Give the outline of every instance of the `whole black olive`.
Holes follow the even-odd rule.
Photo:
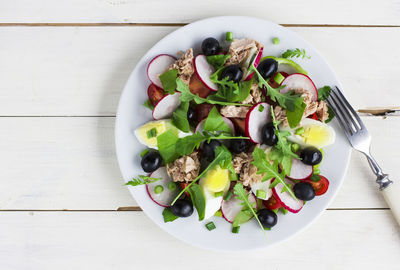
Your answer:
[[[240,81],[241,80],[243,76],[243,72],[239,65],[231,65],[229,66],[228,66],[221,72],[220,77],[221,80],[227,77],[228,77],[228,81],[232,81],[236,83]]]
[[[214,55],[218,53],[220,49],[220,46],[219,41],[214,38],[210,37],[205,39],[204,39],[201,46],[203,53],[207,56]]]
[[[259,63],[259,64],[257,67],[257,69],[261,76],[265,79],[267,79],[277,72],[278,66],[278,62],[275,60],[271,58],[268,58]]]
[[[271,122],[264,125],[261,131],[261,134],[262,142],[267,145],[271,146],[275,145],[278,141],[278,138],[275,133],[276,130],[272,122]]]
[[[190,124],[193,125],[195,124],[196,120],[196,116],[195,109],[193,107],[189,106],[187,113],[187,118]]]
[[[208,143],[209,142],[204,142],[203,145],[202,150],[203,148],[203,152],[202,156],[208,160],[211,161],[215,158],[215,149],[217,146],[221,146],[221,143],[217,140],[212,140]]]
[[[320,150],[315,147],[308,147],[300,151],[300,157],[303,163],[308,165],[312,165],[313,166],[319,164],[322,160],[322,154]]]
[[[263,226],[263,227],[268,228],[270,228],[276,225],[278,220],[276,213],[271,210],[267,209],[262,209],[257,212],[258,218]]]
[[[230,148],[232,152],[238,154],[242,152],[244,152],[248,149],[250,145],[248,140],[244,139],[234,139],[230,141]]]
[[[182,199],[178,199],[170,208],[171,212],[175,215],[179,217],[187,217],[191,216],[194,210],[193,207],[192,203],[190,201]]]
[[[152,172],[158,169],[162,164],[162,158],[159,153],[158,151],[149,151],[143,156],[141,161],[141,165],[144,171],[148,173]]]
[[[314,189],[310,183],[304,182],[298,182],[300,183],[296,183],[293,187],[293,191],[296,197],[301,200],[308,201],[312,200],[315,196],[315,192]]]

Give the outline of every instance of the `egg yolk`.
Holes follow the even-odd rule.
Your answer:
[[[328,131],[328,130],[321,126],[309,126],[311,127],[306,127],[304,133],[300,136],[304,137],[304,139],[305,143],[316,146],[322,145],[326,142],[330,135]]]
[[[209,191],[214,192],[218,192],[222,191],[228,186],[230,181],[229,178],[229,172],[227,169],[223,169],[219,167],[217,167],[217,168],[208,172],[204,182],[204,187],[208,189]]]

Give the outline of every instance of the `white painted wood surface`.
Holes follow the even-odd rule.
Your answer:
[[[114,211],[118,209],[139,209],[122,182],[115,156],[113,133],[116,107],[123,86],[135,64],[150,46],[181,24],[216,15],[248,15],[261,17],[286,25],[309,41],[322,53],[341,79],[347,95],[356,108],[399,106],[400,94],[397,89],[400,57],[400,0],[304,1],[289,0],[275,1],[251,0],[245,2],[236,0],[228,2],[171,0],[88,0],[84,1],[16,0],[0,2],[0,256],[0,269],[187,269],[225,268],[230,269],[254,268],[277,269],[400,269],[400,231],[376,188],[373,176],[361,154],[353,153],[344,185],[328,211],[307,230],[289,241],[270,249],[242,254],[214,253],[193,248],[171,237],[157,227],[140,211]],[[362,117],[373,136],[373,149],[376,158],[393,180],[400,179],[398,164],[400,157],[400,117]]]

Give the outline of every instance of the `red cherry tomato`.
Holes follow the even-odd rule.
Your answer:
[[[186,188],[189,184],[190,183],[185,182],[181,182],[179,183],[182,190]],[[190,194],[187,192],[185,192],[185,195],[189,197],[190,197]]]
[[[272,195],[267,201],[263,201],[265,207],[268,209],[272,210],[280,208],[281,206],[280,202]]]
[[[310,183],[313,187],[315,191],[316,196],[319,196],[325,194],[328,189],[329,185],[329,182],[327,178],[321,175],[318,176],[320,176],[320,180],[316,182],[310,179],[304,181]]]
[[[313,114],[307,117],[315,120],[318,120],[318,117],[316,113]]]
[[[153,84],[150,84],[147,90],[148,97],[150,101],[153,105],[155,105],[161,100],[164,95],[164,93],[163,89],[160,88]]]
[[[199,78],[195,72],[190,79],[189,88],[191,92],[191,93],[196,94],[203,98],[207,97],[211,92],[211,90],[207,88]]]

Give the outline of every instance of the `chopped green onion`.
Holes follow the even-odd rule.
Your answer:
[[[218,192],[214,193],[214,197],[222,197],[224,192],[222,191],[220,192]]]
[[[274,81],[280,85],[285,78],[279,71],[275,76],[274,79]]]
[[[258,109],[260,113],[261,112],[264,111],[264,106],[262,105],[260,105]]]
[[[267,194],[266,191],[262,190],[257,190],[256,193],[256,197],[261,199],[265,199]]]
[[[277,209],[273,209],[272,211],[277,214],[278,214],[279,208],[275,208]]]
[[[153,128],[151,129],[146,132],[147,136],[147,138],[157,137],[155,136],[157,136],[157,132],[156,128]]]
[[[311,176],[310,179],[315,182],[317,182],[322,178],[318,175],[315,174]]]
[[[206,224],[205,227],[210,231],[211,231],[215,229],[216,229],[216,227],[214,223],[212,222],[210,222]]]
[[[239,233],[240,226],[236,226],[238,227],[233,227],[232,229],[232,233],[236,233],[235,234]]]
[[[149,149],[144,149],[140,154],[141,158],[142,157],[148,153],[149,151]]]
[[[157,194],[159,194],[163,192],[164,188],[162,185],[158,185],[154,188],[154,192]]]
[[[271,229],[272,228],[264,227],[264,230],[270,231]]]
[[[313,174],[319,175],[320,173],[320,169],[317,168],[316,170],[315,168]]]
[[[301,128],[296,129],[295,134],[298,135],[304,134],[305,130],[304,131],[304,127],[299,127]]]
[[[172,191],[174,191],[177,187],[175,182],[170,182],[168,185],[168,189]]]
[[[233,33],[231,32],[227,32],[226,35],[226,41],[230,41],[229,42],[233,41]]]
[[[217,210],[219,211],[215,212],[214,216],[218,217],[222,217],[222,213],[221,210]]]
[[[288,212],[288,210],[282,207],[280,209],[285,216]]]
[[[291,150],[294,152],[296,152],[300,149],[300,145],[295,143],[294,142],[291,146]]]
[[[224,198],[225,202],[226,201],[230,200],[233,195],[232,191],[228,191]]]
[[[280,39],[278,37],[274,37],[272,40],[273,44],[276,45],[280,44]]]

